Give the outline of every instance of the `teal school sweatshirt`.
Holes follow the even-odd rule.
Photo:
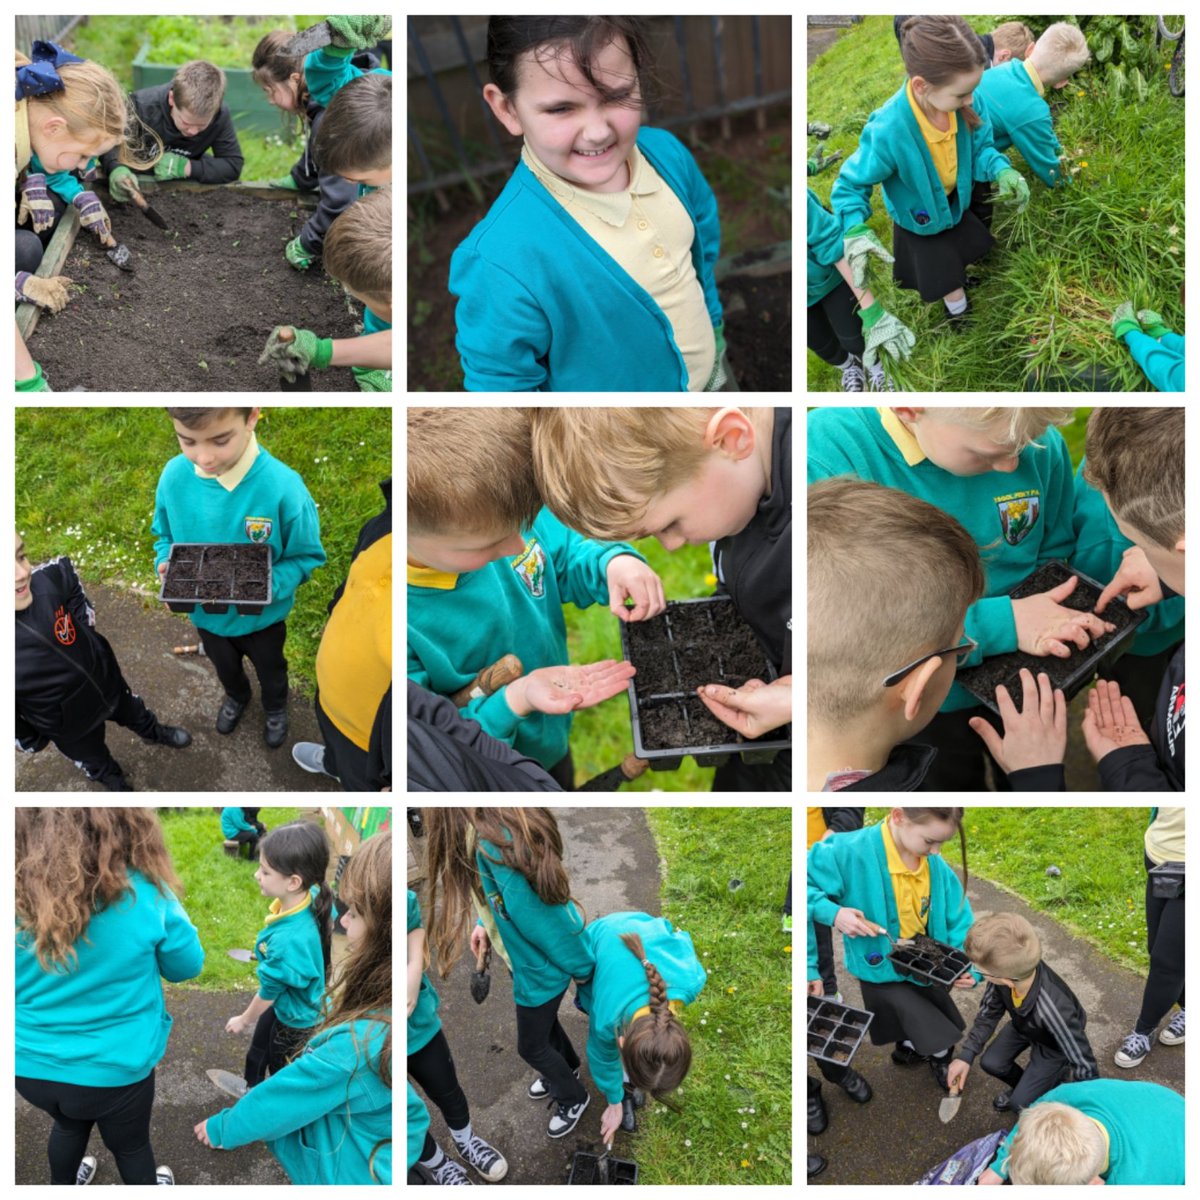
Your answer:
[[[238,833],[243,832],[257,833],[256,828],[246,821],[241,807],[224,807],[221,811],[220,822],[222,832],[225,838],[230,839],[235,838]]]
[[[411,1082],[407,1082],[407,1167],[410,1171],[420,1159],[424,1144],[425,1137],[430,1125],[430,1119],[426,1106],[414,1089]]]
[[[834,265],[844,257],[844,239],[842,225],[821,203],[810,187],[807,192],[807,306],[811,307],[837,288],[844,281]]]
[[[302,907],[288,913],[271,912],[256,939],[258,994],[262,999],[273,1001],[277,1019],[292,1028],[304,1029],[314,1027],[321,1017],[321,1005],[325,990],[325,970],[320,935],[312,910],[312,903],[319,890],[314,885]],[[272,901],[272,910],[281,902]]]
[[[407,1019],[407,1054],[412,1055],[424,1048],[442,1027],[437,1012],[441,1000],[428,977],[427,972],[423,971],[417,1005]],[[416,893],[408,888],[407,934],[422,927],[421,911]]]
[[[987,586],[985,597],[967,609],[965,632],[979,644],[965,665],[976,666],[985,657],[1018,649],[1012,602],[1006,594],[1046,561],[1066,561],[1075,549],[1072,519],[1074,504],[1073,478],[1067,445],[1056,427],[1050,427],[1037,442],[1021,451],[1016,472],[989,471],[977,476],[955,476],[925,458],[910,467],[898,445],[884,427],[879,409],[826,407],[808,413],[808,482],[839,475],[852,475],[920,497],[956,518],[967,529],[981,551]],[[940,711],[947,712],[975,706],[981,702],[956,682]],[[897,669],[907,661],[900,652]]]
[[[1185,390],[1185,338],[1181,335],[1169,333],[1160,340],[1152,337],[1139,329],[1125,334],[1122,340],[1154,389],[1161,392],[1181,392]]]
[[[1050,188],[1071,177],[1064,174],[1058,157],[1063,151],[1054,132],[1050,107],[1035,85],[1023,61],[1013,60],[985,71],[974,95],[983,98],[992,126],[994,144],[997,151],[1003,152],[1015,146],[1038,177]]]
[[[161,979],[179,983],[200,975],[205,958],[196,929],[169,888],[160,891],[137,870],[128,872],[129,892],[94,915],[75,947],[77,961],[63,970],[43,971],[38,961],[30,934],[17,932],[15,975],[15,1075],[89,1087],[123,1087],[145,1079],[163,1057],[173,1021],[166,1008]]]

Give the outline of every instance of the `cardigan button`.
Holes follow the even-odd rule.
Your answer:
[[[655,258],[660,258],[664,256],[664,251],[662,247],[655,247],[653,253]]]
[[[638,221],[637,227],[641,230],[645,230],[648,226],[648,222],[644,219]]]

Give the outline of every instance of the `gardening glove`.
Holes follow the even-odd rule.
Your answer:
[[[860,288],[865,287],[868,255],[875,255],[885,263],[894,263],[894,257],[885,250],[875,234],[864,224],[860,223],[847,230],[844,236],[844,254],[848,261],[855,287]]]
[[[807,135],[816,137],[822,140],[829,137],[832,131],[832,127],[826,123],[820,122],[812,122],[807,124]]]
[[[1141,327],[1135,317],[1131,301],[1125,301],[1116,308],[1111,320],[1111,326],[1115,337],[1119,340],[1123,340],[1128,333],[1135,331],[1140,331]]]
[[[1009,167],[1001,171],[994,181],[998,184],[998,189],[995,199],[997,203],[1015,204],[1018,212],[1023,211],[1029,200],[1030,194],[1028,185],[1021,174],[1014,168]]]
[[[336,48],[367,49],[372,47],[391,32],[392,24],[391,16],[384,14],[354,16],[332,16],[326,18],[331,34],[332,45]]]
[[[714,327],[715,345],[715,353],[713,367],[705,387],[704,391],[718,391],[722,389],[727,381],[724,358],[726,347],[724,335],[724,321]]]
[[[29,302],[54,313],[61,311],[71,298],[66,286],[73,282],[70,278],[62,276],[40,277],[27,272],[17,272],[15,276],[15,294],[16,302]]]
[[[32,229],[34,233],[40,234],[52,228],[55,221],[54,205],[48,194],[45,174],[40,173],[27,174],[20,188],[20,203],[17,220],[19,224],[24,224],[27,219],[32,219]]]
[[[365,392],[392,392],[392,369],[368,369],[356,367],[351,367],[352,372],[359,390]]]
[[[154,166],[153,170],[156,180],[163,181],[185,178],[188,166],[190,160],[186,156],[170,151],[166,151]]]
[[[298,270],[307,270],[316,259],[316,255],[310,253],[303,246],[298,236],[286,245],[285,256],[288,262]]]
[[[1136,316],[1146,334],[1155,338],[1160,338],[1171,331],[1166,325],[1161,315],[1153,310],[1144,309],[1137,311]]]
[[[818,174],[833,165],[841,156],[840,151],[829,157],[825,157],[823,147],[818,146],[815,156],[807,160],[807,175],[812,176]]]
[[[43,376],[41,365],[35,361],[35,374],[32,379],[15,382],[15,391],[20,392],[49,392],[53,390]]]
[[[298,191],[299,189],[297,184],[292,176],[288,175],[268,181],[268,187],[277,189]]]
[[[332,355],[332,340],[320,338],[310,330],[276,326],[272,331],[258,360],[259,365],[274,364],[290,383],[300,374],[305,374],[311,369],[323,369],[329,366]],[[294,337],[292,341],[281,340],[280,334],[283,329],[290,329]]]
[[[72,203],[79,213],[82,226],[95,234],[102,243],[108,242],[112,236],[111,225],[107,212],[94,192],[84,190],[73,199]]]
[[[134,193],[139,193],[141,189],[137,176],[131,169],[125,166],[117,166],[108,177],[108,189],[112,200],[118,203],[126,203],[132,200]]]
[[[80,180],[86,184],[93,186],[99,177],[98,160],[94,157],[89,160],[87,165],[79,176]]]
[[[895,359],[902,360],[909,358],[916,339],[911,330],[884,309],[881,302],[876,300],[874,304],[860,313],[865,339],[865,348],[862,360],[868,371],[879,364],[879,349],[884,350]]]

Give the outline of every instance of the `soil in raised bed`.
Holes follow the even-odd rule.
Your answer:
[[[768,276],[729,276],[719,285],[723,298],[736,293],[745,300],[745,310],[726,313],[725,328],[729,362],[741,392],[791,391],[791,344],[792,330],[791,307],[791,271]]]
[[[319,260],[306,272],[295,271],[284,259],[283,247],[299,233],[309,213],[289,200],[267,200],[216,187],[199,192],[160,189],[150,200],[172,229],[161,231],[130,205],[105,202],[116,239],[130,249],[135,272],[122,272],[110,263],[94,236],[81,229],[60,273],[74,280],[70,304],[59,314],[42,313],[29,345],[55,390],[170,391],[279,391],[279,371],[256,363],[273,326],[287,323],[333,339],[355,337],[362,310],[323,271]],[[313,391],[358,391],[350,371],[345,367],[310,372]]]

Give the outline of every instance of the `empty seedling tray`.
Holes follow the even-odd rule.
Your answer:
[[[1062,689],[1068,702],[1092,679],[1098,670],[1112,664],[1124,651],[1139,624],[1147,618],[1147,612],[1130,610],[1122,598],[1110,602],[1100,617],[1117,627],[1113,632],[1103,634],[1083,649],[1067,642],[1071,652],[1068,657],[1036,656],[1018,651],[989,656],[978,666],[958,671],[955,679],[999,716],[995,693],[997,685],[1004,685],[1018,707],[1023,701],[1019,670],[1027,667],[1035,677],[1042,672],[1047,673],[1053,687]],[[1022,599],[1056,587],[1074,575],[1080,579],[1073,592],[1062,605],[1081,612],[1092,612],[1104,587],[1085,575],[1058,562],[1049,562],[1040,567],[1009,593],[1012,599]]]
[[[970,968],[970,959],[963,951],[924,935],[918,935],[911,945],[897,945],[887,956],[896,971],[917,981],[949,987]]]
[[[731,754],[740,753],[744,763],[769,763],[780,750],[790,748],[790,725],[751,741],[718,721],[700,700],[695,689],[703,684],[718,683],[737,688],[753,677],[771,682],[777,675],[750,627],[739,617],[729,597],[720,596],[668,603],[665,614],[642,622],[620,624],[622,653],[638,670],[627,686],[636,754],[657,771],[676,770],[688,754],[701,766],[721,766]]]
[[[597,1185],[601,1184],[597,1167],[598,1155],[578,1150],[574,1157],[567,1181],[568,1185]],[[607,1183],[611,1185],[630,1185],[638,1183],[638,1166],[634,1162],[610,1156],[607,1161]]]
[[[160,588],[159,598],[173,612],[190,613],[199,605],[205,612],[213,614],[226,613],[231,605],[241,614],[258,614],[270,603],[273,597],[272,549],[269,545],[252,543],[177,543],[172,545],[167,571]]]
[[[874,1014],[865,1010],[860,1010],[839,1002],[809,995],[807,1017],[807,1055],[840,1067],[849,1064],[866,1034]]]

